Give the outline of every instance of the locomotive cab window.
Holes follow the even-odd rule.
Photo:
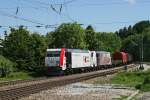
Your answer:
[[[60,51],[55,52],[57,51],[54,52],[50,51],[52,52],[47,52],[47,57],[59,57],[60,55]]]

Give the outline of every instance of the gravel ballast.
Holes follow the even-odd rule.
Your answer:
[[[124,88],[120,87],[120,88],[108,85],[97,85],[82,83],[76,83],[72,84],[56,88],[50,89],[52,90],[43,91],[39,93],[35,94],[32,94],[31,96],[20,99],[23,100],[111,100],[115,98],[127,97],[131,95],[135,92],[135,90],[131,90],[127,88]]]

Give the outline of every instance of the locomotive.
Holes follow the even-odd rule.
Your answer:
[[[62,48],[58,49],[47,49],[46,53],[45,62],[46,70],[48,75],[54,75],[78,72],[85,71],[96,70],[100,69],[104,69],[112,67],[112,65],[114,66],[127,64],[127,62],[131,62],[132,59],[131,56],[126,56],[130,54],[128,54],[124,52],[116,52],[111,55],[111,53],[110,52],[102,51],[92,51],[88,50],[74,49],[69,49]],[[130,61],[128,61],[128,57],[130,57]]]

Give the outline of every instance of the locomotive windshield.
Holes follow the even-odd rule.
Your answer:
[[[60,51],[51,51],[47,52],[47,57],[59,57],[60,55]]]

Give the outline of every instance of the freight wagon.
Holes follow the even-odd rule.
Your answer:
[[[102,51],[96,51],[97,65],[98,66],[105,68],[110,67],[110,65],[112,65],[111,59],[111,55],[110,52]]]
[[[113,61],[113,65],[118,66],[118,65],[122,65],[127,63],[127,54],[124,52],[116,52],[114,53],[113,53],[112,57]]]

